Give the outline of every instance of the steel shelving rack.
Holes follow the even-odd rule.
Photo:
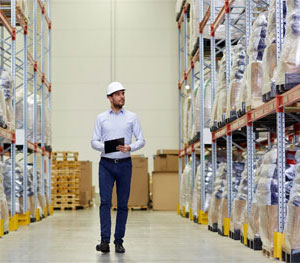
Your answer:
[[[25,1],[28,13],[24,13],[22,9],[16,5],[16,0],[11,0],[10,5],[6,6],[0,5],[1,41],[1,66],[10,69],[13,84],[12,91],[12,98],[14,121],[11,126],[6,128],[0,128],[1,144],[1,151],[2,161],[4,153],[8,153],[11,159],[11,172],[12,176],[11,183],[11,203],[10,212],[9,231],[13,231],[18,229],[19,225],[26,225],[41,219],[41,212],[37,207],[37,172],[40,166],[42,182],[42,197],[48,196],[49,203],[49,207],[43,207],[44,216],[53,214],[53,208],[51,204],[51,145],[45,145],[45,108],[47,104],[51,112],[51,33],[52,29],[51,16],[51,0],[41,0]],[[18,151],[23,152],[23,210],[24,214],[17,214],[15,204],[15,177],[16,155]],[[33,155],[33,186],[35,209],[35,213],[34,218],[30,218],[30,213],[28,209],[28,198],[27,194],[28,178],[27,167],[30,155]],[[33,121],[33,127],[28,127],[28,97],[34,96],[34,113],[31,117]],[[23,103],[22,129],[16,129],[16,108],[19,103]],[[41,95],[41,123],[37,123],[37,96],[39,92]],[[41,140],[38,144],[37,137],[37,126],[41,124]],[[45,176],[48,176],[49,185],[46,194],[44,190],[44,182]],[[28,141],[28,135],[29,129],[33,129],[33,141]],[[15,93],[19,90],[23,91],[22,98],[18,101]],[[41,155],[41,165],[37,163],[37,155]],[[10,145],[5,147],[5,141],[9,141]]]
[[[226,0],[221,8],[215,6],[215,0],[211,0],[207,12],[203,15],[203,1],[199,0],[199,48],[188,64],[189,56],[187,50],[187,14],[189,7],[188,2],[184,3],[178,22],[178,57],[179,65],[178,72],[179,116],[179,159],[184,158],[187,165],[187,156],[195,154],[195,149],[200,147],[201,173],[201,206],[199,210],[199,223],[206,223],[203,210],[205,201],[205,190],[204,186],[205,170],[203,129],[204,125],[204,71],[208,69],[210,73],[212,91],[210,99],[214,102],[216,89],[217,55],[226,51],[226,88],[228,92],[230,81],[231,59],[231,46],[234,41],[231,34],[231,30],[237,30],[241,33],[240,37],[245,37],[247,47],[248,46],[254,18],[260,11],[268,9],[269,1],[259,0],[245,0],[245,6],[236,7],[245,9],[236,20],[232,22],[231,15],[234,11],[234,0]],[[221,139],[226,139],[227,162],[228,204],[228,213],[224,223],[224,234],[228,236],[229,232],[232,197],[232,152],[233,146],[245,150],[235,142],[234,135],[244,133],[247,153],[248,194],[247,201],[247,211],[250,212],[254,191],[254,158],[257,141],[255,137],[255,132],[269,132],[268,145],[270,145],[270,133],[276,130],[277,140],[277,160],[279,205],[278,206],[278,232],[274,233],[274,258],[281,258],[281,249],[283,238],[285,215],[285,178],[284,174],[285,164],[285,150],[286,128],[299,123],[300,118],[296,115],[296,111],[285,114],[285,109],[291,105],[300,101],[300,85],[298,85],[256,108],[250,110],[240,117],[218,129],[212,129],[212,161],[214,180],[216,175],[218,143]],[[192,74],[192,87],[194,80],[194,66],[197,60],[200,65],[199,71],[201,104],[200,109],[200,140],[189,145],[184,145],[182,137],[182,94],[181,89],[183,85],[187,85],[189,74]],[[283,0],[276,0],[276,32],[277,60],[278,62],[283,42]],[[205,62],[204,51],[204,27],[210,27],[210,62]],[[225,45],[223,40],[218,39],[215,34],[220,24],[225,25]],[[182,162],[179,160],[179,183],[182,178]],[[186,215],[185,207],[178,207],[178,214]],[[184,45],[182,51],[182,26],[184,26]],[[182,68],[182,52],[184,59],[184,65]],[[194,157],[192,159],[194,169],[195,164]],[[242,130],[246,130],[246,134]]]

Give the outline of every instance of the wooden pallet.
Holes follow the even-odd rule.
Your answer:
[[[52,159],[54,162],[61,161],[78,161],[78,157],[79,153],[77,152],[63,151],[59,152],[61,151],[57,152],[53,152],[52,155]]]
[[[273,249],[269,249],[265,247],[263,247],[262,250],[263,255],[268,258],[273,258]]]

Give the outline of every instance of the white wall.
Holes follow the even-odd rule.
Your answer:
[[[137,113],[140,120],[146,141],[146,146],[135,154],[143,154],[149,158],[149,170],[152,170],[152,157],[157,149],[170,148],[178,148],[177,91],[177,29],[175,21],[175,0],[118,0],[113,2],[106,0],[52,0],[53,34],[53,146],[54,150],[60,150],[79,151],[81,160],[91,160],[93,164],[93,184],[98,185],[97,169],[99,158],[99,153],[91,149],[90,143],[94,122],[97,114],[108,109],[109,105],[105,92],[107,84],[112,80],[117,80],[123,83],[127,90],[126,95],[126,108]]]

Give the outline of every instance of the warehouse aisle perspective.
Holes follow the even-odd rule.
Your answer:
[[[98,241],[98,207],[85,210],[57,212],[52,216],[39,223],[32,224],[28,227],[23,227],[16,232],[11,233],[0,240],[0,262],[80,262],[240,262],[266,263],[272,261],[262,256],[262,252],[255,252],[243,246],[238,242],[220,236],[207,230],[206,226],[195,224],[179,216],[175,212],[131,211],[129,215],[125,242],[126,254],[116,254],[111,243],[111,252],[107,254],[100,253],[95,250],[95,246]],[[117,213],[113,212],[113,221]]]

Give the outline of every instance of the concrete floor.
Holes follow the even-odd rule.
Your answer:
[[[273,261],[264,257],[261,251],[254,251],[245,247],[240,243],[208,231],[206,226],[201,226],[179,216],[174,212],[133,211],[129,213],[126,236],[124,244],[126,254],[116,254],[111,242],[111,252],[107,254],[98,253],[94,248],[99,239],[98,214],[98,208],[95,207],[87,210],[55,212],[54,216],[49,217],[41,222],[32,224],[27,227],[21,227],[18,231],[10,233],[0,240],[0,262],[97,262],[221,262],[247,262],[264,263]],[[114,220],[116,212],[113,212]]]

